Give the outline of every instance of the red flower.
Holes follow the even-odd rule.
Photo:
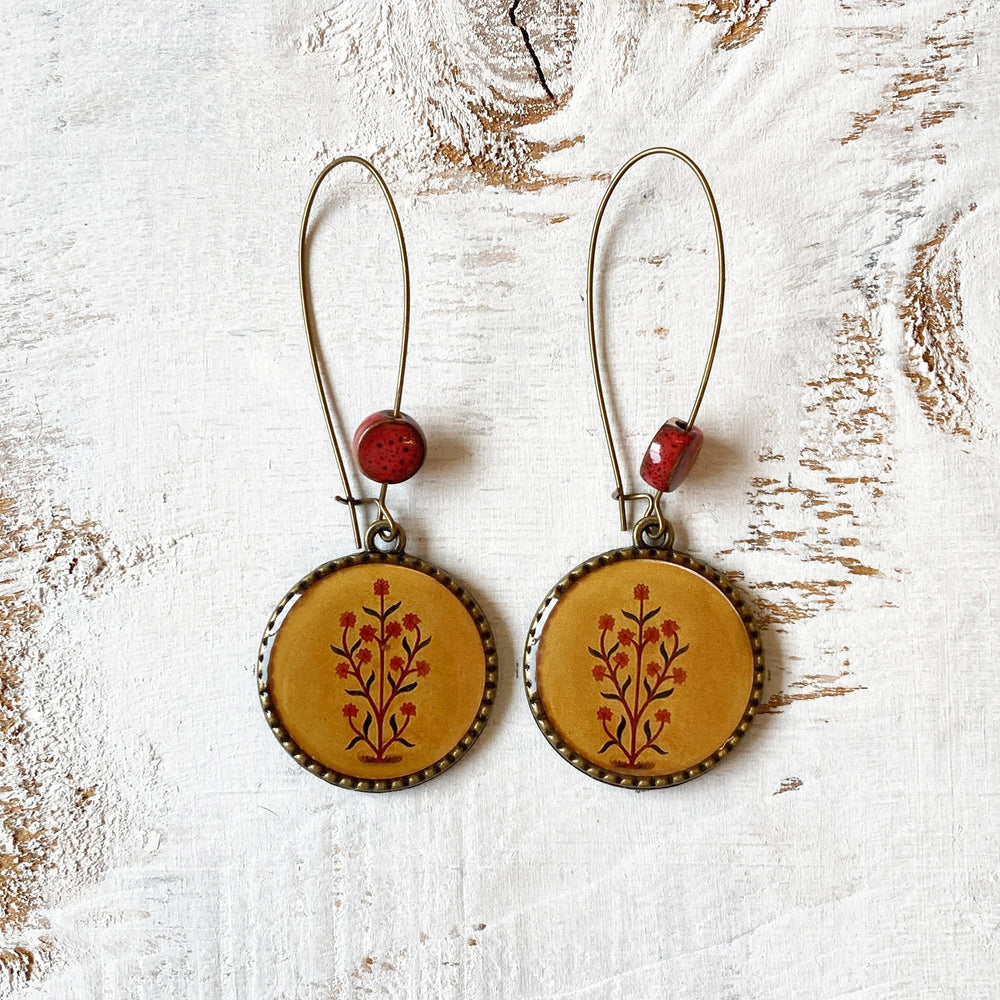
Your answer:
[[[675,621],[671,620],[666,620],[661,624],[661,628],[664,638],[671,638],[678,634],[679,627]]]
[[[409,717],[415,716],[416,712],[416,706],[411,702],[405,702],[401,705],[400,710],[402,715]]]
[[[650,676],[654,676],[658,674],[660,668],[655,663],[651,663],[647,665],[647,672]]]
[[[612,717],[612,712],[610,708],[606,706],[602,706],[597,709],[597,719],[604,721],[610,721]]]
[[[634,633],[630,630],[624,629],[619,631],[617,637],[620,644],[624,646],[628,646],[632,644],[635,638]]]
[[[404,615],[403,620],[403,626],[409,631],[415,631],[421,621],[421,619],[415,614],[409,613]]]
[[[371,624],[366,624],[361,627],[359,634],[362,640],[366,642],[372,642],[376,637],[376,630]]]
[[[403,657],[398,656],[394,656],[390,661],[390,669],[395,670],[402,670],[404,663]]]
[[[402,629],[398,621],[393,620],[393,621],[388,622],[385,628],[385,633],[388,638],[397,638],[402,634]]]
[[[621,651],[615,655],[614,660],[615,663],[619,668],[627,666],[629,660],[628,653]]]
[[[430,665],[425,661],[421,660],[416,662],[416,672],[419,677],[424,677],[430,672]]]
[[[346,679],[349,674],[349,666],[345,661],[337,664],[336,670],[337,676],[341,679]]]
[[[660,709],[655,713],[656,721],[663,723],[669,723],[671,720],[670,712],[666,709]]]
[[[373,583],[373,591],[376,596],[384,596],[389,594],[389,584],[387,580],[380,578]]]
[[[342,628],[351,628],[355,626],[356,622],[356,615],[352,612],[348,611],[341,614],[340,619],[340,624]]]
[[[686,672],[683,668],[675,667],[673,670],[673,683],[677,685],[683,684],[687,677]]]
[[[640,583],[635,586],[634,591],[634,598],[637,600],[645,600],[649,598],[649,589],[647,585]]]
[[[366,664],[370,662],[372,658],[372,651],[366,648],[362,648],[357,652],[356,657],[359,663]]]
[[[605,668],[601,665],[594,665],[592,672],[595,680],[602,681],[605,677]]]
[[[658,629],[654,627],[644,629],[643,636],[644,641],[648,643],[654,643],[659,640],[660,636]]]
[[[613,629],[615,625],[615,618],[609,614],[602,614],[598,620],[598,627],[603,631],[609,631]]]
[[[357,716],[358,712],[357,706],[351,703],[343,705],[342,712],[343,716],[350,718]]]

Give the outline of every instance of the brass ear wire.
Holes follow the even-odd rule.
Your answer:
[[[600,413],[616,484],[614,496],[619,505],[621,530],[628,530],[626,501],[647,500],[647,509],[635,525],[634,536],[638,546],[644,535],[651,541],[665,536],[668,549],[672,545],[673,531],[660,510],[661,491],[651,492],[625,493],[603,389],[597,350],[594,314],[594,277],[597,241],[603,216],[611,195],[628,170],[648,156],[663,154],[679,159],[691,169],[700,181],[711,210],[717,245],[718,283],[716,311],[712,337],[701,381],[686,426],[693,427],[707,386],[716,352],[722,321],[725,285],[725,254],[720,219],[713,194],[705,176],[692,159],[680,151],[666,147],[653,147],[637,153],[621,167],[611,181],[601,201],[594,223],[589,247],[586,300],[587,324],[592,368]],[[655,524],[657,531],[650,531]]]
[[[403,317],[400,354],[394,406],[391,415],[399,417],[407,357],[410,311],[410,280],[405,241],[398,213],[391,194],[382,175],[368,160],[358,156],[346,155],[335,159],[322,170],[313,184],[304,207],[299,235],[298,266],[301,306],[315,382],[345,495],[336,499],[349,507],[356,546],[360,547],[362,542],[356,507],[365,504],[375,504],[379,513],[377,523],[381,536],[387,541],[400,537],[402,530],[384,505],[388,485],[382,483],[378,497],[354,497],[348,479],[320,369],[317,338],[310,307],[310,294],[306,261],[306,246],[307,230],[310,213],[321,183],[332,170],[343,163],[356,163],[363,167],[375,179],[389,207],[398,241],[403,280]]]

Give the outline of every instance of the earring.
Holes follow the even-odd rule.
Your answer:
[[[673,547],[674,531],[660,509],[662,494],[679,488],[702,448],[702,433],[694,424],[712,368],[721,325],[725,279],[724,251],[718,210],[706,178],[691,158],[673,149],[658,147],[642,151],[625,163],[613,178],[600,204],[590,239],[587,286],[587,320],[592,367],[599,408],[615,478],[621,530],[628,530],[627,503],[646,502],[632,530],[633,545],[599,554],[576,567],[550,590],[537,612],[528,633],[524,657],[524,680],[531,711],[546,740],[569,762],[595,779],[630,788],[668,787],[701,775],[733,748],[748,729],[762,694],[764,666],[760,637],[743,600],[720,572]],[[609,198],[628,169],[654,153],[677,157],[695,172],[708,199],[715,227],[719,279],[715,324],[702,379],[688,420],[670,419],[655,433],[642,461],[639,474],[653,492],[625,493],[605,402],[595,336],[593,295],[596,248],[600,226]]]
[[[257,675],[260,700],[272,733],[301,766],[332,784],[363,791],[386,791],[411,787],[438,775],[461,757],[482,732],[494,701],[497,678],[497,655],[490,626],[475,599],[447,573],[405,552],[406,534],[386,504],[387,486],[407,481],[420,469],[426,450],[424,435],[415,421],[400,410],[408,343],[410,295],[407,255],[398,213],[385,181],[372,164],[357,156],[342,156],[325,167],[314,182],[305,205],[299,235],[299,280],[302,311],[315,381],[344,492],[335,499],[348,507],[358,552],[337,558],[313,570],[285,595],[268,621],[259,649]],[[353,438],[354,461],[365,477],[381,485],[377,496],[355,497],[351,490],[321,369],[306,266],[306,240],[310,211],[322,181],[337,165],[358,163],[374,178],[387,202],[396,231],[403,274],[403,329],[394,405],[363,420]],[[362,543],[357,510],[363,507],[375,511]]]

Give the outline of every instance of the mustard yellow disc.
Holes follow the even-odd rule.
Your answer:
[[[495,646],[489,625],[474,599],[448,575],[424,562],[401,553],[362,552],[327,563],[308,575],[286,595],[273,614],[262,639],[258,663],[258,688],[267,721],[281,744],[303,767],[332,783],[366,792],[406,788],[434,777],[461,757],[482,731],[494,701],[497,675]]]
[[[741,598],[723,575],[685,554],[671,550],[625,548],[599,555],[573,570],[549,592],[534,618],[525,649],[525,685],[534,716],[545,737],[566,760],[596,779],[628,787],[662,787],[677,784],[704,773],[734,747],[750,725],[763,688],[764,666],[760,637]]]

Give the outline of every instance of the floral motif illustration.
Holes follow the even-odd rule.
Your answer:
[[[637,769],[652,767],[652,761],[639,760],[649,750],[663,756],[668,752],[658,743],[665,728],[671,721],[671,712],[661,704],[687,679],[686,670],[673,664],[689,647],[680,645],[679,625],[671,619],[655,622],[662,609],[658,607],[646,610],[651,598],[648,586],[639,582],[634,588],[633,596],[638,605],[637,613],[621,608],[621,615],[635,627],[620,628],[615,635],[616,618],[608,613],[602,614],[597,622],[600,632],[599,649],[589,645],[588,649],[598,662],[592,669],[593,680],[609,690],[601,690],[601,697],[609,702],[597,708],[597,717],[607,738],[599,753],[617,749],[625,759],[612,761],[615,765]]]
[[[431,643],[431,636],[422,635],[420,618],[415,613],[405,613],[400,617],[393,617],[400,610],[402,601],[387,604],[390,590],[389,582],[381,578],[374,581],[373,594],[378,600],[378,608],[363,606],[361,611],[371,619],[358,627],[358,615],[352,610],[340,614],[341,645],[331,644],[330,648],[340,659],[336,666],[337,677],[353,685],[344,692],[351,698],[361,700],[344,703],[341,711],[353,734],[345,749],[350,750],[360,743],[367,749],[358,756],[366,763],[392,763],[401,759],[401,754],[388,754],[394,746],[411,748],[415,744],[404,736],[418,711],[414,700],[401,700],[416,690],[420,680],[430,673],[430,664],[416,656]]]

